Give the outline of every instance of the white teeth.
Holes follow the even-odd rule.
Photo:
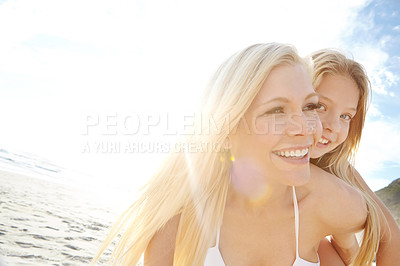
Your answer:
[[[321,139],[320,137],[319,142],[323,144],[326,144],[330,141],[322,138]]]
[[[304,148],[306,149],[299,150],[285,151],[286,152],[280,151],[274,153],[276,154],[283,157],[292,158],[292,157],[297,158],[301,158],[305,156],[308,152],[308,148]]]

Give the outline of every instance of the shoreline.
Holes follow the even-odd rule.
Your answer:
[[[90,263],[100,244],[105,238],[111,223],[116,220],[117,214],[110,207],[100,203],[98,199],[84,190],[55,181],[0,170],[0,258],[8,265],[42,265],[57,264],[80,265]],[[106,264],[104,258],[107,257],[108,251],[98,265]]]

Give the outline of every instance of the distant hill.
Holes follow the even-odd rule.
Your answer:
[[[375,192],[378,196],[385,204],[387,206],[399,225],[400,225],[400,178],[398,178],[386,187]]]

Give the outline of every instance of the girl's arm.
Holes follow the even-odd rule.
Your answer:
[[[359,173],[354,169],[352,169],[354,173],[355,178],[369,195],[376,201],[379,206],[384,217],[380,217],[381,229],[381,238],[378,251],[376,260],[378,266],[385,265],[383,266],[397,265],[400,261],[400,254],[399,250],[400,246],[400,230],[396,222],[388,209],[384,204],[368,186]]]
[[[320,265],[323,266],[345,266],[345,264],[331,243],[327,238],[325,238],[321,240],[318,250],[318,254],[320,261]]]
[[[355,234],[351,233],[347,234],[332,236],[331,243],[345,264],[345,265],[349,265],[353,260],[357,254],[357,253],[359,249],[360,248],[357,240]]]

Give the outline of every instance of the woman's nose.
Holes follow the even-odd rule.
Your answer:
[[[316,123],[310,123],[310,119],[305,115],[302,113],[296,113],[289,116],[287,126],[286,133],[291,136],[301,135],[302,136],[307,134],[312,131],[314,131],[312,124],[316,125],[314,124]]]

